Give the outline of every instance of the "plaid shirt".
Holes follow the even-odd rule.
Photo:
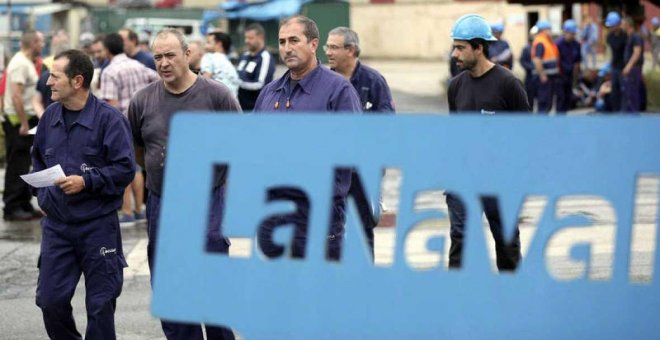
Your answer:
[[[159,79],[157,72],[145,66],[139,62],[128,57],[123,53],[113,57],[109,65],[103,71],[101,75],[101,82],[99,98],[106,100],[118,100],[119,104],[119,110],[126,116],[129,102],[133,95],[150,83]]]

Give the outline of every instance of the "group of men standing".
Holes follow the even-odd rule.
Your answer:
[[[123,282],[122,270],[126,265],[122,249],[118,215],[127,191],[136,180],[139,166],[146,170],[146,216],[148,231],[148,256],[150,269],[154,268],[170,119],[175,112],[205,111],[238,113],[250,110],[255,114],[310,112],[322,114],[375,112],[393,114],[395,107],[387,82],[377,71],[361,63],[359,39],[355,32],[342,26],[331,30],[323,49],[328,57],[330,68],[324,67],[316,57],[321,38],[316,22],[304,16],[295,16],[281,21],[278,34],[279,56],[288,70],[281,78],[273,80],[274,60],[265,48],[265,32],[260,25],[249,25],[245,32],[246,50],[235,69],[226,56],[232,46],[229,36],[221,32],[210,33],[204,46],[208,54],[201,54],[202,43],[188,43],[180,31],[168,28],[156,34],[152,46],[153,66],[127,53],[124,44],[131,43],[131,32],[109,34],[101,41],[109,59],[102,72],[99,96],[92,94],[93,65],[88,55],[78,50],[68,50],[56,55],[47,83],[55,102],[46,109],[39,124],[31,154],[35,172],[60,164],[66,175],[49,187],[32,189],[46,215],[42,221],[43,234],[37,290],[37,305],[42,309],[46,330],[51,338],[81,338],[75,326],[70,302],[81,274],[85,275],[88,319],[86,338],[115,338],[114,313]],[[448,96],[450,114],[472,112],[487,115],[503,113],[530,113],[531,109],[525,87],[509,70],[489,59],[489,49],[497,39],[488,23],[478,15],[470,14],[460,18],[452,29],[452,57],[462,72],[450,81]],[[373,247],[374,213],[355,172],[346,168],[337,171],[334,181],[332,223],[328,238],[327,259],[338,260],[341,256],[347,197],[355,196],[368,239]],[[575,54],[573,43],[564,51],[549,38],[549,24],[539,22],[531,53],[539,80],[539,106],[549,110],[545,92],[553,90],[561,69],[579,70],[580,46],[570,66],[561,64],[560,54]],[[295,188],[282,188],[275,196],[307,208],[261,226],[257,239],[260,248],[267,257],[283,256],[285,251],[271,239],[275,228],[284,225],[296,225],[288,256],[304,258],[309,207]],[[483,197],[481,201],[495,239],[498,268],[503,271],[515,270],[521,258],[519,232],[517,227],[512,235],[504,235],[497,197]],[[205,245],[208,252],[228,253],[230,244],[221,231],[227,170],[219,168],[215,172]],[[162,327],[167,339],[204,339],[233,339],[233,332],[225,327],[191,324],[162,320]],[[449,192],[447,196],[451,226],[450,268],[460,267],[466,217],[464,204],[458,194]],[[30,119],[24,110],[15,110],[16,133],[22,137],[38,119]],[[36,34],[26,39],[21,53],[28,59],[44,44]],[[623,69],[628,76],[636,71],[637,61],[633,57],[631,66]],[[31,70],[23,86],[37,82]],[[571,34],[571,24],[566,22],[563,30]],[[26,206],[22,206],[24,213],[35,214]],[[21,99],[12,94],[12,105]]]
[[[532,44],[524,50],[520,61],[526,71],[526,87],[528,92],[530,105],[534,106],[533,101],[538,100],[538,112],[549,112],[556,102],[555,110],[558,114],[567,112],[571,107],[574,96],[573,90],[579,79],[583,78],[581,65],[586,65],[591,70],[595,69],[594,36],[598,37],[598,28],[593,22],[587,21],[580,33],[584,46],[575,38],[579,28],[574,20],[570,19],[564,22],[562,28],[563,32],[560,38],[553,40],[551,36],[551,24],[544,20],[538,21],[529,33],[533,38]],[[609,48],[611,58],[602,68],[593,90],[600,98],[605,91],[608,99],[605,110],[597,106],[598,111],[636,113],[645,110],[645,89],[642,76],[644,41],[632,17],[622,18],[618,12],[609,12],[605,20],[605,26],[608,30],[606,41]],[[585,53],[589,60],[582,60]]]
[[[209,33],[205,49],[220,47],[211,57],[217,59],[210,63],[202,62],[195,71],[193,52],[180,31],[167,28],[156,35],[152,45],[155,72],[147,65],[127,54],[124,44],[131,34],[110,33],[100,40],[103,52],[98,53],[97,65],[104,65],[100,77],[100,89],[93,88],[94,65],[90,56],[79,50],[67,50],[56,55],[47,82],[54,103],[47,108],[39,121],[31,156],[34,172],[60,164],[66,176],[56,180],[54,186],[28,189],[27,195],[34,194],[45,214],[42,223],[43,233],[37,289],[37,304],[42,310],[46,330],[51,338],[80,339],[81,335],[76,328],[70,303],[81,274],[85,276],[88,323],[85,338],[115,338],[114,312],[123,281],[123,269],[126,265],[122,249],[119,211],[125,201],[124,196],[142,166],[146,172],[146,215],[149,241],[148,252],[149,266],[153,269],[166,154],[171,116],[178,111],[242,112],[242,102],[256,114],[276,112],[310,112],[327,113],[394,112],[394,105],[387,82],[378,72],[359,62],[360,49],[357,34],[344,27],[333,30],[325,47],[332,69],[322,66],[316,56],[320,35],[315,22],[305,16],[295,16],[282,22],[279,32],[279,54],[288,71],[280,78],[272,82],[274,60],[265,49],[263,29],[257,25],[248,27],[245,34],[248,51],[242,55],[237,68],[241,80],[236,90],[216,77],[231,81],[218,67],[228,47],[223,34]],[[226,174],[223,169],[217,169],[208,220],[206,250],[227,254],[230,244],[221,232]],[[351,189],[352,169],[344,169],[335,182],[332,241],[328,257],[338,259],[341,250],[346,199]],[[204,339],[232,339],[234,335],[230,329],[218,326],[187,324],[162,320],[162,327],[167,339]],[[266,255],[277,256],[277,247],[269,247],[268,228],[258,235]],[[372,217],[371,229],[376,223],[365,195],[362,191],[361,212]],[[304,256],[304,250],[294,241],[291,256]],[[29,127],[20,114],[18,129],[21,133]],[[292,192],[283,195],[295,201],[298,197]],[[301,223],[294,218],[286,223]],[[306,210],[299,218],[306,220]],[[26,47],[25,54],[29,57],[30,50]]]

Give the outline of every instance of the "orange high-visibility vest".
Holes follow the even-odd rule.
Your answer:
[[[547,76],[548,75],[554,75],[559,74],[559,50],[558,48],[552,39],[547,33],[543,32],[536,35],[533,41],[531,50],[532,58],[538,58],[542,60],[543,64],[543,68]],[[544,48],[543,56],[536,56],[536,48],[538,44],[542,44]]]

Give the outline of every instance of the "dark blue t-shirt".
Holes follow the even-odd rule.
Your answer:
[[[640,34],[635,32],[628,38],[625,48],[624,57],[624,67],[628,63],[631,58],[633,53],[634,47],[638,46],[641,47],[641,54],[639,58],[635,64],[635,66],[643,66],[644,53],[643,55],[644,49],[644,42]]]
[[[622,31],[608,33],[607,38],[607,42],[611,49],[612,54],[611,65],[612,69],[621,70],[625,67],[624,58],[624,53],[627,41],[627,35]]]
[[[572,76],[574,69],[574,64],[582,62],[581,53],[581,48],[580,43],[574,40],[572,41],[568,41],[561,36],[556,42],[560,55],[560,68],[562,75],[567,76]]]
[[[53,102],[51,98],[52,94],[51,88],[47,85],[47,81],[51,73],[47,70],[44,70],[40,76],[36,86],[37,91],[41,94],[42,98],[42,102],[44,109],[46,108]]]
[[[130,56],[131,58],[136,60],[155,71],[156,69],[155,62],[152,54],[144,51],[139,51],[139,52],[132,56]]]

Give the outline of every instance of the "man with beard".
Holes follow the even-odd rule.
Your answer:
[[[259,23],[253,23],[247,27],[244,34],[247,51],[241,55],[237,68],[238,74],[241,81],[238,92],[238,98],[242,108],[245,111],[251,111],[254,107],[256,101],[262,88],[273,80],[275,69],[275,58],[272,58],[265,46],[265,30]]]
[[[479,113],[485,115],[520,112],[527,113],[531,111],[523,84],[507,69],[490,61],[487,56],[489,43],[496,40],[487,22],[479,15],[469,14],[458,19],[452,30],[453,47],[452,58],[456,59],[458,67],[466,71],[453,78],[449,86],[448,95],[450,114],[471,113]],[[519,231],[517,226],[512,240],[507,240],[503,234],[502,222],[499,213],[498,200],[495,196],[482,197],[481,202],[496,244],[497,266],[500,271],[512,271],[516,269],[521,257]],[[446,199],[449,210],[451,243],[449,257],[449,268],[457,268],[461,266],[465,221],[466,215],[463,203],[458,195],[447,192]]]

